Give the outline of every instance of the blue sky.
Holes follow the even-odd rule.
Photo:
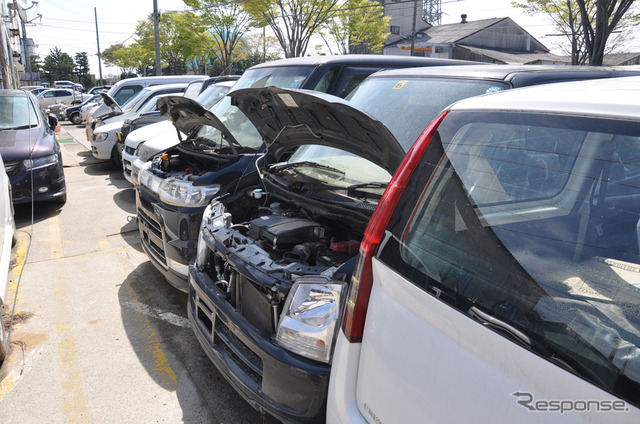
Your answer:
[[[33,20],[33,24],[27,27],[27,34],[38,46],[37,51],[43,58],[56,46],[73,57],[76,52],[86,51],[89,55],[91,72],[97,74],[98,68],[94,12],[94,6],[97,12],[101,51],[113,44],[131,40],[138,21],[146,18],[153,8],[153,0],[110,0],[106,1],[84,0],[42,0],[28,11],[28,18]],[[545,45],[552,49],[559,38],[546,35],[554,32],[549,20],[542,16],[530,17],[511,7],[511,0],[442,0],[443,17],[442,24],[459,22],[461,13],[466,13],[469,21],[488,18],[509,16]],[[157,0],[159,11],[181,10],[185,8],[182,0]],[[113,68],[106,68],[103,63],[103,75],[118,72]],[[36,11],[42,15],[41,19],[36,18]],[[27,4],[31,4],[31,0],[24,0]],[[410,2],[406,7],[412,7]]]

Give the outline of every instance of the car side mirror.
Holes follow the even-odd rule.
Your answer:
[[[58,123],[58,119],[56,115],[52,113],[51,112],[48,116],[48,118],[49,126],[53,129],[55,129],[57,127]]]

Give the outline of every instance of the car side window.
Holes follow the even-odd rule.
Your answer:
[[[56,96],[56,93],[53,91],[51,91],[46,93],[42,96],[45,98],[51,98]]]
[[[124,87],[120,90],[119,90],[114,99],[119,105],[122,105],[140,91],[144,88],[140,85],[130,86]]]

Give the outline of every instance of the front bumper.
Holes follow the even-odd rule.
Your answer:
[[[62,162],[45,166],[31,170],[28,170],[23,166],[10,176],[13,203],[16,204],[30,202],[33,196],[33,201],[55,200],[66,195],[66,185]],[[32,177],[33,179],[33,193],[32,190]]]
[[[116,142],[115,135],[114,133],[108,133],[108,138],[101,142],[95,142],[93,139],[91,142],[92,153],[95,158],[103,160],[107,160],[111,159],[111,154],[113,149]],[[92,137],[96,135],[94,133]]]
[[[122,158],[123,172],[125,179],[135,186],[137,183],[137,177],[135,180],[132,175],[133,168],[133,164],[137,158],[135,154],[135,149],[126,145],[122,153]]]
[[[188,315],[193,329],[202,347],[216,367],[243,398],[259,411],[268,413],[285,422],[316,423],[324,423],[330,370],[330,365],[308,360],[292,353],[276,345],[267,337],[261,333],[228,303],[222,293],[214,287],[213,281],[205,274],[192,265],[189,269]]]
[[[180,208],[162,203],[156,195],[143,186],[138,185],[136,191],[136,200],[138,223],[143,248],[153,264],[174,287],[184,292],[188,292],[188,263],[195,257],[196,251],[197,237],[204,208]]]

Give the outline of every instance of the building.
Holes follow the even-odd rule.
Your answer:
[[[414,55],[468,60],[501,64],[567,64],[566,59],[551,53],[547,48],[511,19],[507,17],[468,21],[466,15],[462,15],[460,23],[431,26],[420,19],[422,8],[421,2],[418,2],[415,40],[413,48]],[[385,5],[385,14],[391,14],[390,29],[391,35],[384,48],[384,54],[401,55],[411,55],[414,14],[413,8],[408,8],[403,4],[388,1]]]

